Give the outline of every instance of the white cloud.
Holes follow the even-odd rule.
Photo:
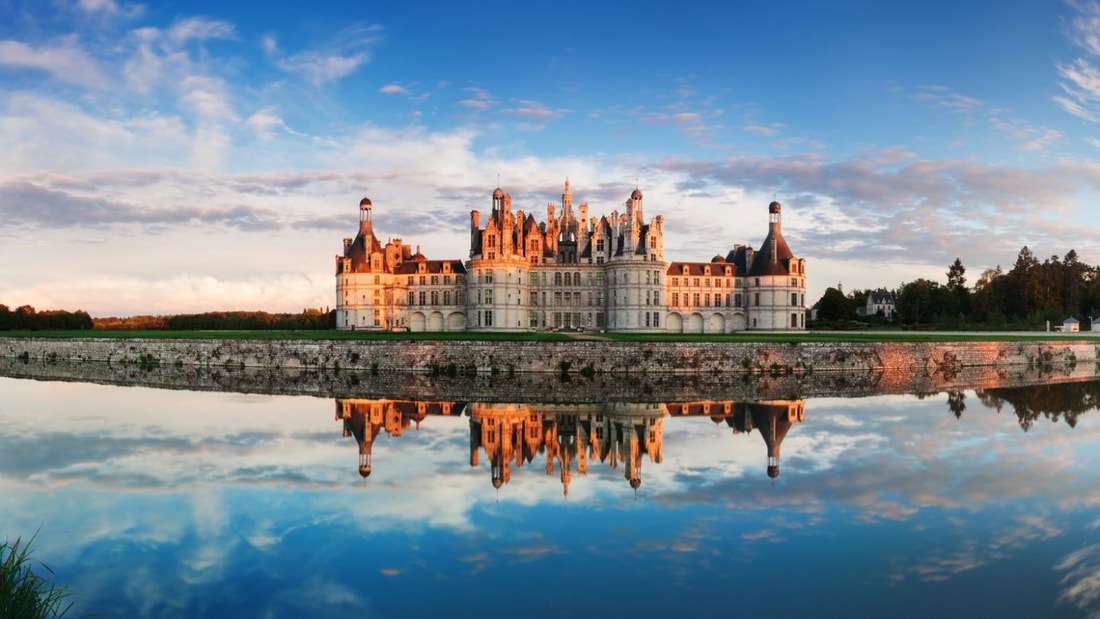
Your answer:
[[[407,95],[410,94],[409,90],[403,86],[397,83],[393,83],[382,86],[378,92],[385,94],[403,94]]]
[[[214,20],[202,17],[190,17],[178,21],[171,26],[165,34],[168,40],[177,45],[193,40],[222,39],[235,39],[235,28],[233,24],[220,20]]]
[[[0,65],[21,69],[29,69],[42,71],[63,82],[97,89],[107,87],[107,82],[98,65],[78,44],[75,37],[68,37],[58,41],[55,45],[46,47],[33,47],[23,42],[10,40],[0,41]]]

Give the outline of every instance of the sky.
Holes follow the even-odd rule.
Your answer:
[[[794,253],[807,259],[808,304],[829,288],[893,288],[920,277],[946,282],[947,265],[960,257],[972,285],[988,267],[1010,268],[1024,244],[1041,260],[1073,249],[1089,264],[1100,264],[1100,2],[971,1],[662,3],[366,2],[283,3],[182,1],[130,3],[119,0],[0,0],[0,303],[86,311],[98,316],[237,310],[296,311],[335,306],[334,257],[357,228],[359,199],[372,198],[376,234],[401,239],[433,259],[468,259],[469,211],[488,211],[496,185],[511,194],[514,207],[542,218],[569,178],[576,203],[587,202],[594,216],[618,210],[636,186],[645,193],[645,216],[665,215],[667,260],[704,261],[741,243],[759,246],[767,232],[767,204],[783,203],[783,232]]]

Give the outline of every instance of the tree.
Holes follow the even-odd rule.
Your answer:
[[[971,308],[971,304],[970,293],[966,286],[965,269],[960,259],[957,256],[954,263],[949,266],[947,273],[947,287],[955,296],[959,315],[969,315]]]
[[[817,316],[818,320],[853,320],[857,317],[854,305],[851,300],[844,295],[840,290],[830,287],[825,292],[819,303]]]

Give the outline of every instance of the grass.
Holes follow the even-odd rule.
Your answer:
[[[536,332],[531,333],[407,332],[338,331],[334,330],[264,331],[230,330],[178,331],[158,330],[128,331],[14,331],[0,332],[0,337],[65,338],[107,338],[263,340],[293,340],[418,341],[571,341],[578,334]],[[743,332],[731,334],[678,334],[586,333],[585,336],[625,342],[738,342],[759,343],[902,342],[1033,341],[1039,339],[1070,341],[1096,338],[1091,333],[1069,334],[1042,331],[989,333],[980,331],[968,332],[906,331],[891,329],[853,332],[816,331],[802,332]]]
[[[33,535],[31,540],[24,544],[19,537],[14,543],[0,542],[0,617],[7,618],[33,619],[63,617],[72,608],[72,602],[67,601],[71,594],[66,588],[53,585],[48,579],[35,572],[33,568],[35,563],[50,575],[54,574],[49,567],[32,559],[30,555],[30,547],[34,539]]]
[[[44,331],[0,331],[0,337],[58,338],[157,339],[213,339],[236,340],[320,340],[407,341],[566,341],[573,338],[559,333],[482,333],[460,332],[391,332],[312,330],[290,331],[266,330],[215,330],[181,331],[159,330],[117,331],[98,330],[86,331]]]

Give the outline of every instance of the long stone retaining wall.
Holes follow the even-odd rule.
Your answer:
[[[795,375],[897,371],[925,375],[957,373],[965,368],[1096,367],[1100,364],[1100,340],[1083,339],[988,342],[787,343],[652,343],[597,340],[556,342],[281,340],[74,338],[30,338],[0,338],[0,357],[30,362],[100,362],[121,366],[195,368],[352,371],[369,373],[408,372],[452,376],[537,374],[722,376],[733,374]]]

